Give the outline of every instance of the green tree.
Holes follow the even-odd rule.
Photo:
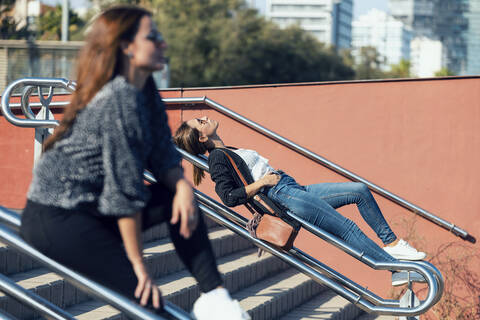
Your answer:
[[[352,69],[343,64],[342,60],[331,48],[326,48],[308,33],[294,26],[283,30],[258,15],[257,11],[247,8],[244,2],[239,0],[152,0],[151,8],[155,13],[154,17],[168,42],[168,54],[170,58],[171,82],[173,86],[209,86],[314,81],[350,79],[355,75]]]
[[[391,65],[391,70],[387,73],[388,77],[393,78],[408,78],[412,77],[410,70],[411,69],[411,65],[410,61],[402,59],[398,64],[395,64]]]
[[[48,11],[39,18],[38,33],[38,39],[43,40],[61,40],[62,16],[62,5],[56,5],[54,9]],[[69,10],[69,36],[70,40],[79,40],[83,39],[83,27],[85,26],[85,22],[74,12],[71,10]]]
[[[446,67],[444,67],[439,70],[440,71],[435,72],[435,77],[454,76],[455,74],[453,72]]]
[[[386,75],[380,68],[382,63],[381,58],[378,52],[375,47],[368,46],[366,47],[360,47],[360,54],[358,63],[355,65],[356,79],[381,79],[386,77]]]
[[[339,51],[339,54],[342,59],[343,63],[353,69],[355,69],[355,60],[351,49],[343,49]]]

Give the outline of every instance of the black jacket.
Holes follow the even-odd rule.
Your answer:
[[[215,149],[210,152],[208,160],[210,175],[215,184],[215,191],[225,205],[231,207],[243,204],[250,204],[255,210],[261,214],[272,214],[271,211],[266,209],[264,205],[268,205],[274,211],[274,215],[278,216],[291,225],[297,230],[300,228],[300,224],[289,217],[285,214],[285,208],[268,198],[264,192],[261,196],[263,203],[253,199],[248,199],[244,185],[240,178],[231,164],[224,151],[231,157],[246,180],[247,184],[253,183],[254,181],[250,171],[246,163],[241,157],[231,150],[224,148],[222,149]]]
[[[215,191],[226,206],[231,207],[247,203],[248,201],[244,185],[236,173],[229,160],[223,151],[226,151],[233,160],[243,175],[248,184],[250,184],[254,182],[249,169],[241,157],[231,150],[224,148],[226,149],[215,149],[210,152],[208,159],[210,174],[211,178],[215,184]]]

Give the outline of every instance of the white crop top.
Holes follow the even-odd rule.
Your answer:
[[[277,172],[268,164],[269,160],[265,158],[258,154],[255,150],[241,149],[231,150],[238,155],[244,160],[248,167],[253,177],[254,181],[257,181],[265,176],[269,172]]]

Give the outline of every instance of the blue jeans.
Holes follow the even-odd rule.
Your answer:
[[[326,183],[303,186],[299,185],[294,179],[281,171],[281,178],[277,185],[270,188],[267,194],[269,198],[286,208],[292,213],[341,239],[351,246],[378,261],[392,262],[396,260],[365,235],[355,223],[338,213],[335,209],[348,204],[356,204],[363,218],[375,232],[385,245],[396,240],[396,236],[388,225],[367,186],[362,183]]]

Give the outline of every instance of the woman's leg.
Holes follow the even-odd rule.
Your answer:
[[[281,183],[280,186],[273,188],[269,191],[269,197],[276,201],[298,216],[307,221],[340,238],[353,247],[378,261],[397,261],[388,254],[360,230],[357,225],[334,210],[332,206],[314,194],[306,191],[304,187],[290,183],[285,184]]]
[[[386,221],[378,205],[370,191],[366,185],[362,183],[352,182],[348,182],[344,183],[324,183],[305,186],[306,191],[319,197],[335,209],[346,205],[355,203],[357,206],[363,218],[367,223],[375,232],[380,239],[385,245],[394,242],[397,238]]]
[[[22,215],[21,236],[29,243],[47,256],[101,284],[134,300],[134,291],[137,284],[137,279],[123,248],[121,238],[115,229],[116,225],[116,219],[100,219],[88,213],[40,205],[29,201]]]
[[[155,184],[148,187],[152,195],[150,200],[143,212],[143,228],[146,229],[154,225],[164,222],[168,224],[170,235],[179,256],[182,261],[198,282],[202,292],[207,292],[223,284],[223,281],[218,270],[215,257],[207,233],[206,227],[201,213],[199,213],[199,221],[196,229],[188,240],[180,235],[179,230],[180,222],[173,226],[169,222],[171,218],[173,194],[161,184]]]

